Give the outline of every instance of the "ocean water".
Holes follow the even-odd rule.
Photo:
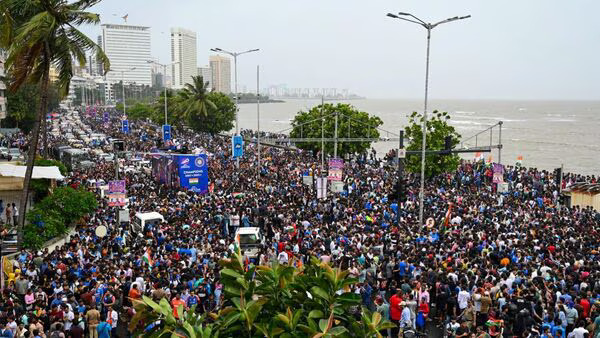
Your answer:
[[[501,163],[511,165],[515,164],[518,156],[523,156],[523,165],[551,170],[563,164],[566,171],[584,174],[600,174],[600,101],[499,101],[477,100],[430,100],[429,109],[449,112],[452,118],[451,122],[462,136],[464,140],[503,120]],[[330,101],[350,103],[359,109],[379,116],[384,122],[382,129],[396,133],[408,123],[408,115],[414,111],[423,111],[423,100],[366,99],[345,101]],[[261,118],[260,123],[262,131],[281,132],[289,133],[290,121],[299,110],[306,110],[319,104],[321,100],[303,99],[292,99],[282,103],[260,104]],[[240,128],[257,129],[256,104],[241,104],[240,109]],[[398,146],[396,142],[376,142],[373,146],[380,154]],[[490,145],[490,131],[477,136],[477,145],[482,146]],[[492,145],[499,142],[498,127],[492,131]],[[491,155],[494,161],[498,161],[498,149],[484,155],[486,158]],[[475,146],[475,137],[464,144],[465,146]],[[473,158],[475,154],[464,154],[464,158]],[[380,133],[382,137],[389,136],[385,131]]]

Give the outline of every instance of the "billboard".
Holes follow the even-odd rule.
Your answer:
[[[124,180],[120,180],[116,181],[108,181],[108,191],[107,196],[109,200],[108,205],[111,206],[121,206],[119,207],[125,206],[126,193],[125,182]]]
[[[329,164],[328,179],[331,181],[340,181],[342,180],[344,161],[343,163],[343,159],[335,158],[329,160]]]
[[[178,156],[179,181],[182,188],[190,190],[194,192],[203,194],[208,192],[208,179],[207,156],[203,153],[198,155],[190,155]]]

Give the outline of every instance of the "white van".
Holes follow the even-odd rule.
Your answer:
[[[236,243],[240,249],[242,254],[248,256],[248,258],[254,259],[258,258],[259,253],[264,245],[264,238],[259,228],[257,227],[239,227],[236,231],[235,235],[235,239]]]
[[[132,230],[136,233],[140,233],[144,230],[147,225],[155,226],[164,222],[164,217],[160,213],[156,212],[148,212],[146,213],[136,213],[132,223]]]

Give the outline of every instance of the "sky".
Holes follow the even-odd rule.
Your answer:
[[[386,13],[409,12],[428,22],[437,22],[449,17],[471,15],[469,19],[438,26],[431,33],[430,97],[441,99],[575,100],[600,100],[600,21],[595,17],[600,11],[600,1],[596,0],[361,0],[104,0],[90,10],[101,15],[102,23],[123,23],[121,16],[128,14],[128,24],[150,26],[152,34],[152,54],[162,62],[170,62],[170,27],[180,27],[196,31],[199,67],[208,64],[209,49],[216,47],[233,51],[260,48],[260,52],[241,56],[238,60],[240,85],[256,88],[256,66],[261,65],[261,87],[279,84],[301,88],[348,88],[350,92],[371,98],[420,98],[424,93],[426,30],[418,25],[386,17]],[[95,39],[101,28],[88,26],[81,29]]]

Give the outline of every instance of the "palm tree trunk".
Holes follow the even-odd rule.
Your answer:
[[[43,117],[41,123],[42,123],[43,139],[43,151],[41,155],[44,159],[46,159],[48,155],[48,128],[47,117],[47,113],[46,108],[43,113]]]
[[[27,204],[30,185],[36,155],[38,146],[41,122],[46,113],[48,97],[49,75],[49,66],[46,66],[40,85],[41,89],[41,94],[40,107],[39,109],[31,131],[32,135],[28,151],[27,166],[23,186],[23,190],[19,205],[19,211],[20,211],[18,223],[18,244],[20,248],[23,248],[23,236]]]

